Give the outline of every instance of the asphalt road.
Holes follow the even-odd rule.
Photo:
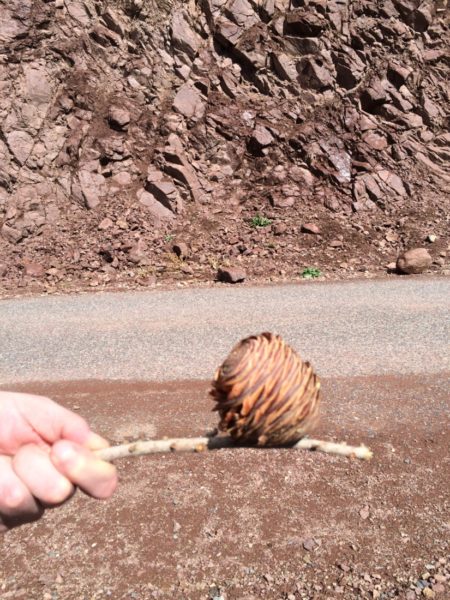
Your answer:
[[[0,384],[21,382],[93,379],[148,380],[166,381],[171,380],[209,378],[234,344],[245,336],[263,331],[278,332],[306,358],[311,360],[322,376],[342,376],[388,374],[430,374],[450,371],[450,279],[401,278],[392,280],[333,283],[313,283],[275,287],[219,287],[211,289],[187,289],[172,291],[156,291],[4,300],[0,302]]]

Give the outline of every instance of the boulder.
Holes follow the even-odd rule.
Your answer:
[[[236,267],[232,267],[228,268],[218,268],[217,279],[220,281],[228,283],[235,283],[244,281],[246,277],[246,272],[242,268]]]
[[[399,255],[396,265],[399,272],[406,274],[417,274],[421,273],[430,267],[432,263],[432,258],[425,248],[415,248],[408,250]]]

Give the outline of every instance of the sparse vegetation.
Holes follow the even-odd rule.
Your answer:
[[[164,236],[164,241],[167,243],[171,242],[172,240],[173,242],[174,236],[175,235],[168,234]]]
[[[136,272],[136,277],[142,279],[150,276],[156,274],[154,273],[154,269],[152,266],[142,265],[137,267]]]
[[[317,278],[321,276],[321,270],[315,267],[306,267],[301,274],[302,278],[307,279],[312,279]]]
[[[269,226],[272,222],[273,221],[264,216],[257,214],[257,215],[253,217],[250,221],[251,226],[255,228],[260,227],[264,227]]]

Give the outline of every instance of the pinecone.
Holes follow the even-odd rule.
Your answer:
[[[270,333],[263,333],[256,336],[250,336],[236,345],[224,362],[217,370],[212,385],[211,395],[217,403],[214,409],[218,411],[221,417],[219,429],[226,432],[237,441],[264,446],[285,445],[295,443],[311,428],[317,419],[320,397],[320,382],[308,362],[303,362],[296,352],[283,341],[281,337]]]

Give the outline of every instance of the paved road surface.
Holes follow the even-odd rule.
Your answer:
[[[334,283],[314,283],[276,287],[229,287],[122,293],[6,300],[0,302],[0,383],[89,379],[163,380],[209,378],[234,344],[244,336],[266,330],[280,333],[306,358],[311,359],[319,373],[325,376],[346,376],[397,373],[414,374],[450,371],[449,345],[450,333],[450,279],[403,278],[392,280]]]

